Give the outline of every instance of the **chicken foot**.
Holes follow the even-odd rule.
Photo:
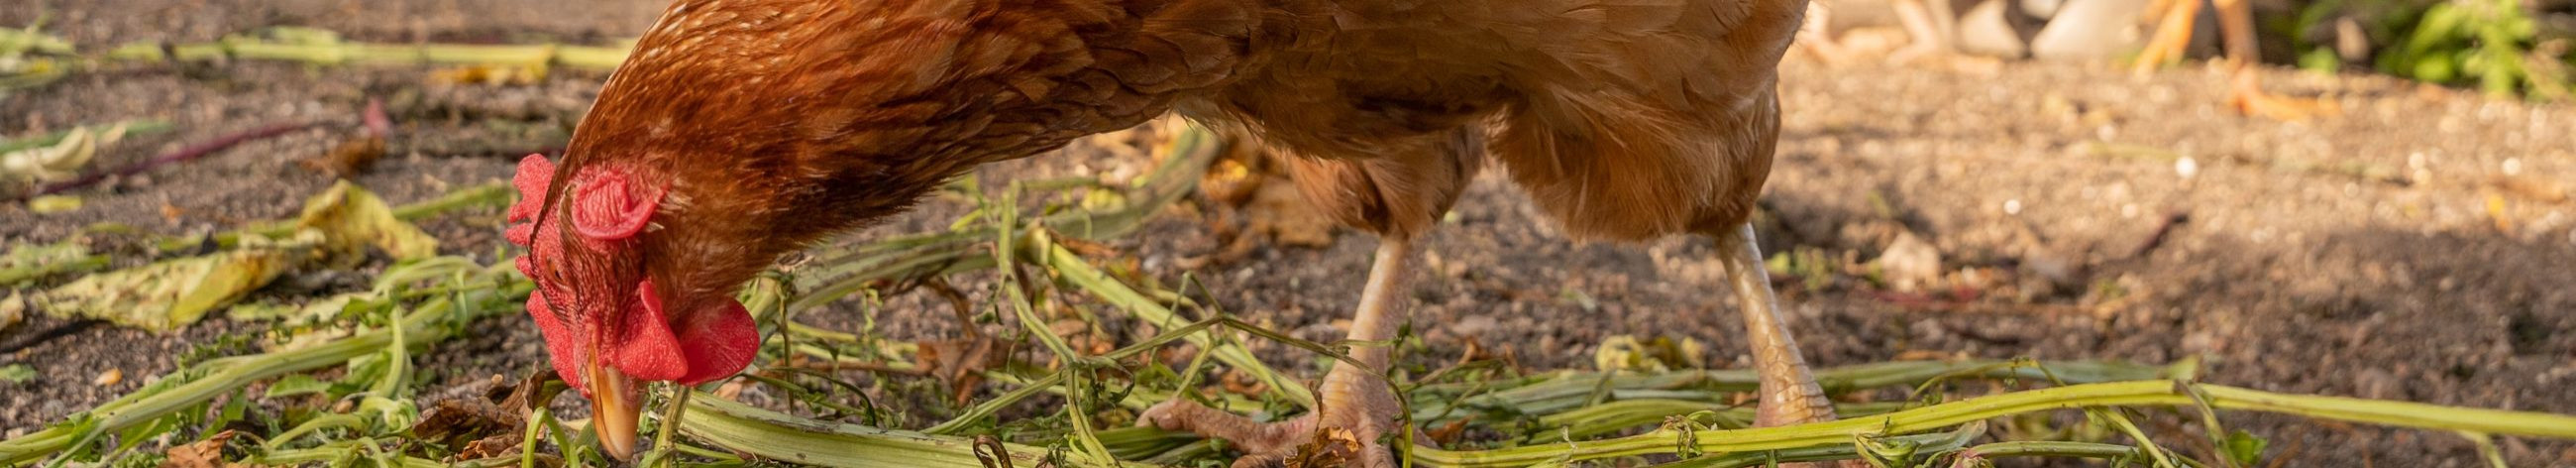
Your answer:
[[[1908,35],[1910,43],[1888,55],[1887,62],[1906,63],[1925,58],[1956,55],[1956,27],[1950,0],[1894,0],[1891,5]],[[1795,39],[1797,46],[1828,66],[1840,66],[1856,62],[1859,55],[1836,39],[1831,31],[1831,7],[1822,1],[1810,1],[1805,14],[1805,21]]]
[[[1911,41],[1909,45],[1891,54],[1889,60],[1896,63],[1906,63],[1925,58],[1951,56],[1958,52],[1957,38],[1956,13],[1949,0],[1893,0],[1892,5]]]
[[[1394,453],[1382,442],[1397,434],[1394,420],[1404,409],[1383,375],[1391,362],[1391,348],[1400,322],[1400,288],[1412,251],[1408,236],[1383,237],[1347,339],[1351,346],[1348,354],[1358,363],[1339,362],[1322,382],[1317,411],[1285,422],[1265,423],[1186,400],[1175,399],[1154,406],[1141,415],[1138,424],[1195,433],[1227,441],[1249,455],[1231,465],[1237,468],[1276,466],[1348,466],[1362,468],[1396,468]],[[1298,463],[1287,463],[1294,456]]]
[[[2260,58],[2249,0],[2209,0],[2218,10],[2222,40],[2230,69],[2231,94],[2227,102],[2241,114],[2285,121],[2303,121],[2314,117],[2339,113],[2340,109],[2331,101],[2282,97],[2265,91],[2258,71],[2253,68]],[[2180,59],[2189,45],[2202,0],[2164,0],[2149,10],[2157,14],[2155,34],[2133,63],[2133,72],[2143,74]]]

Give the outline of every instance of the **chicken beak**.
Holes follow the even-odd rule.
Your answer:
[[[628,377],[611,366],[595,365],[588,373],[593,406],[592,425],[604,451],[619,461],[632,461],[637,448],[641,397],[640,387]]]

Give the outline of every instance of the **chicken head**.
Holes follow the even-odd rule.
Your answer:
[[[651,251],[642,240],[667,191],[636,176],[636,168],[613,165],[579,167],[549,205],[549,195],[558,167],[541,155],[529,155],[520,162],[513,183],[523,198],[508,210],[508,241],[529,249],[516,266],[538,286],[525,303],[528,312],[539,326],[555,369],[565,381],[594,403],[594,426],[607,453],[623,460],[631,457],[635,448],[642,382],[663,381],[692,385],[730,376],[747,366],[759,347],[757,326],[742,304],[730,297],[677,298],[657,286],[642,257]],[[672,304],[689,305],[674,311]]]

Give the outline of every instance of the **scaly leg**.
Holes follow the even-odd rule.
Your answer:
[[[2191,41],[2194,27],[2203,0],[2158,0],[2149,10],[2151,16],[2158,17],[2153,35],[2132,63],[2132,72],[2142,76],[2180,60],[2184,55]]]
[[[1817,381],[1792,335],[1785,316],[1781,314],[1750,223],[1745,223],[1730,232],[1710,233],[1716,239],[1720,257],[1739,302],[1738,308],[1743,315],[1759,381],[1755,427],[1767,427],[1833,421],[1837,418],[1832,404]],[[1783,464],[1794,468],[1869,468],[1857,459],[1838,462]]]
[[[1391,347],[1400,323],[1400,288],[1411,253],[1410,238],[1390,236],[1383,237],[1347,339],[1352,343],[1349,355],[1360,363],[1343,362],[1335,366],[1322,383],[1318,411],[1289,421],[1266,424],[1185,400],[1175,400],[1156,405],[1142,415],[1138,424],[1196,433],[1228,441],[1249,454],[1232,465],[1238,468],[1271,466],[1300,453],[1299,446],[1313,442],[1324,449],[1310,452],[1331,452],[1347,466],[1363,468],[1396,468],[1393,453],[1380,441],[1398,433],[1393,421],[1403,409],[1382,375],[1391,363]],[[1346,466],[1322,461],[1302,460],[1296,466],[1319,462],[1323,466]],[[1356,441],[1357,447],[1333,448]],[[1323,437],[1335,430],[1349,431]]]
[[[1911,44],[1890,55],[1890,60],[1902,63],[1925,57],[1947,56],[1956,52],[1955,42],[1957,37],[1955,11],[1947,0],[1916,0],[1894,0],[1891,5],[1911,39]]]
[[[1796,37],[1796,45],[1827,66],[1839,66],[1849,62],[1852,53],[1833,37],[1830,28],[1831,9],[1821,1],[1809,1],[1803,24]]]
[[[1836,419],[1833,407],[1814,377],[1790,331],[1786,317],[1779,311],[1752,227],[1748,222],[1729,232],[1715,233],[1720,256],[1743,315],[1759,380],[1759,403],[1754,425],[1765,427],[1831,421]]]
[[[2231,67],[2232,93],[2228,102],[2242,114],[2287,121],[2302,121],[2319,115],[2339,113],[2339,109],[2331,101],[2288,98],[2272,95],[2263,89],[2258,71],[2252,68],[2259,62],[2259,51],[2250,6],[2246,0],[2213,0],[2219,10],[2222,34]]]

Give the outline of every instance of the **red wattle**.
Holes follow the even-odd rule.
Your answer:
[[[677,380],[684,385],[693,385],[732,376],[747,367],[755,356],[761,343],[756,321],[739,301],[728,299],[721,300],[721,306],[699,310],[682,318],[677,330],[682,342],[691,345],[684,349],[690,372]]]
[[[651,280],[647,278],[638,288],[638,307],[623,314],[624,339],[616,344],[611,358],[619,370],[636,379],[645,381],[674,380],[688,374],[690,364],[681,351],[682,345],[673,334],[662,302]]]

